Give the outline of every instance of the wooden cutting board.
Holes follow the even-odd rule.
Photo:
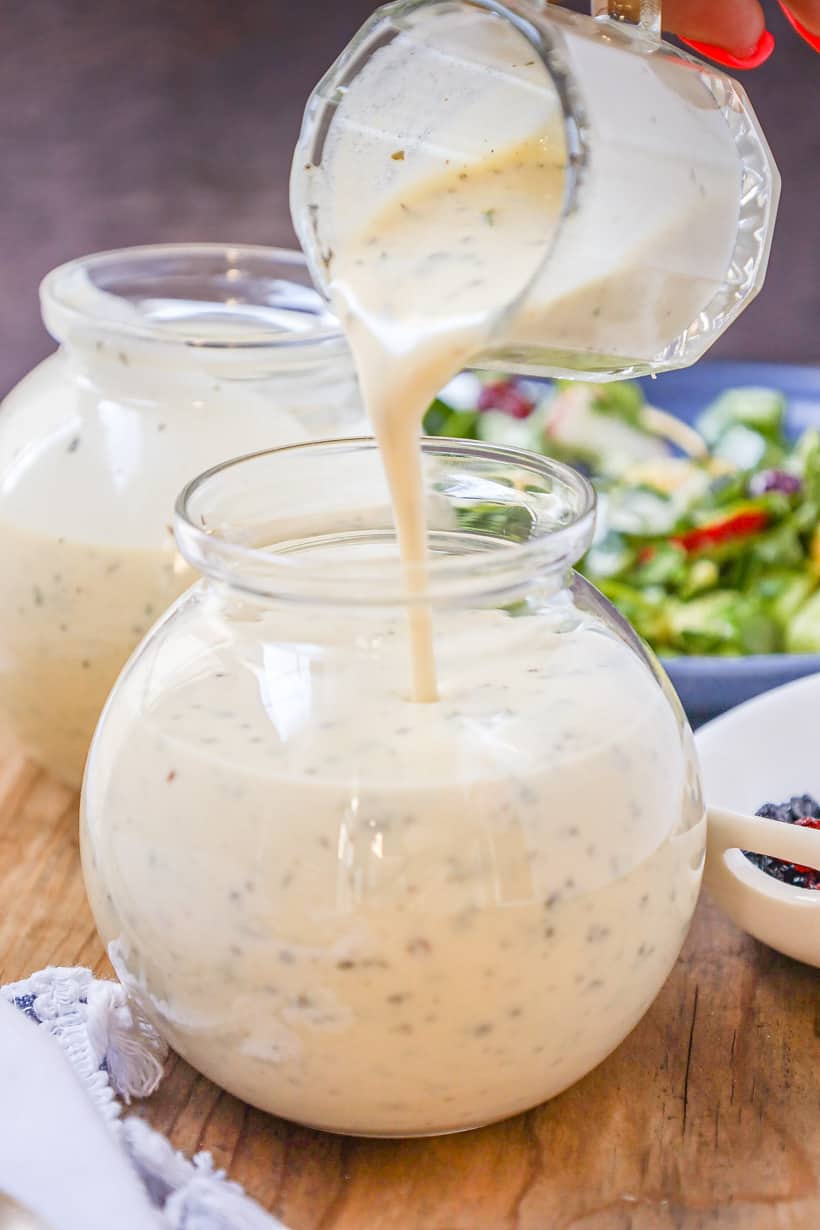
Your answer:
[[[542,1107],[493,1127],[462,1135],[416,1141],[366,1141],[324,1135],[263,1115],[219,1090],[180,1060],[172,1059],[160,1091],[135,1109],[188,1154],[207,1148],[232,1178],[294,1230],[713,1230],[817,1230],[820,1225],[820,975],[753,942],[702,900],[684,953],[650,1012],[614,1055],[574,1088]],[[78,855],[76,797],[25,761],[9,742],[0,740],[0,982],[15,980],[49,964],[86,965],[102,976],[111,975],[85,902]]]

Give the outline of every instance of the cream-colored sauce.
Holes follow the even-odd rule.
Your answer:
[[[29,753],[58,779],[79,788],[90,740],[108,693],[130,652],[167,606],[194,578],[176,550],[169,530],[159,532],[160,546],[153,549],[101,544],[48,533],[39,534],[0,519],[0,609],[2,613],[2,643],[0,647],[0,715]]]
[[[577,613],[564,593],[514,619],[507,611],[436,606],[430,581],[418,435],[425,405],[450,376],[499,336],[499,317],[539,268],[561,211],[566,151],[528,84],[534,119],[514,141],[408,181],[373,182],[363,203],[362,178],[337,182],[339,199],[357,223],[340,229],[327,260],[334,305],[345,325],[383,457],[409,597],[409,620],[379,608],[251,603],[206,585],[189,596],[122,677],[95,740],[84,797],[84,863],[92,906],[118,973],[185,1057],[232,1092],[268,1110],[331,1130],[391,1135],[453,1131],[512,1114],[564,1089],[613,1049],[649,1006],[677,956],[698,893],[704,844],[704,822],[693,767],[675,712],[645,662],[594,616]],[[649,250],[638,245],[607,265],[578,252],[571,289],[544,284],[538,327],[547,347],[568,303],[594,334],[596,312]],[[674,282],[663,278],[646,318],[673,308]],[[395,168],[412,157],[399,138],[386,158]],[[648,240],[666,233],[657,218]]]
[[[604,1057],[633,1026],[655,996],[677,954],[698,892],[704,833],[673,711],[644,665],[594,619],[556,608],[516,620],[500,610],[435,613],[440,700],[416,705],[406,696],[407,625],[380,612],[264,608],[202,592],[175,615],[173,634],[148,646],[120,683],[94,743],[84,797],[83,862],[92,906],[118,972],[184,1057],[235,1094],[276,1113],[333,1130],[391,1135],[461,1129],[516,1112],[560,1091]]]
[[[531,60],[516,86],[527,89],[508,127],[524,136],[475,152],[476,133],[466,130],[465,116],[451,122],[452,154],[436,159],[430,173],[413,170],[426,151],[397,138],[391,153],[383,134],[362,150],[357,125],[331,130],[325,157],[331,186],[338,175],[342,202],[332,200],[336,243],[325,259],[329,290],[354,354],[369,415],[382,450],[410,592],[424,592],[424,543],[417,437],[425,408],[450,377],[484,352],[573,356],[595,368],[606,354],[624,361],[653,358],[689,327],[720,286],[727,267],[737,215],[738,185],[731,140],[705,115],[668,88],[662,73],[635,57],[633,71],[657,111],[627,143],[623,132],[611,147],[599,140],[572,211],[562,217],[568,164],[562,119],[543,84],[544,68]],[[411,609],[413,696],[422,702],[436,699],[433,636],[428,610]],[[703,158],[690,167],[658,149],[652,119],[669,124],[659,131],[670,141],[676,121],[682,138],[703,137]],[[354,226],[349,171],[357,166],[372,177],[373,211]],[[381,76],[368,84],[368,70],[353,82],[345,113],[364,107]],[[582,48],[590,71],[608,71],[612,64],[595,46]],[[402,68],[402,38],[384,51]],[[514,58],[516,45],[492,53]]]
[[[109,353],[94,353],[86,377],[61,352],[45,361],[8,396],[0,417],[0,707],[0,717],[20,739],[29,753],[62,780],[78,788],[94,727],[109,690],[134,647],[168,605],[194,578],[176,550],[171,524],[175,497],[189,477],[233,454],[306,439],[298,399],[276,406],[250,382],[221,381],[204,372],[198,380],[180,364],[175,372],[160,369],[136,348],[122,343]]]
[[[613,1050],[646,1010],[677,956],[698,893],[705,823],[687,750],[669,700],[633,649],[559,593],[517,618],[502,610],[421,604],[410,621],[383,608],[248,601],[206,585],[191,593],[121,679],[95,739],[83,799],[83,858],[92,907],[118,974],[183,1056],[230,1091],[270,1111],[335,1131],[395,1135],[453,1131],[507,1116],[561,1091]],[[410,595],[425,594],[425,517],[418,434],[426,401],[481,337],[481,320],[423,322],[424,294],[441,292],[459,266],[442,257],[440,284],[403,251],[403,210],[379,217],[337,261],[337,293],[384,459]],[[324,527],[332,541],[311,543],[299,500],[300,470],[294,458],[292,488],[271,492],[271,543],[297,534],[301,551],[333,552],[334,515]],[[483,178],[474,190],[455,173],[446,183],[465,193],[467,233],[488,227]],[[390,346],[376,261],[390,265],[391,312],[415,312]],[[445,219],[440,182],[428,200],[432,218]],[[510,151],[504,165],[516,171],[522,152]],[[522,236],[529,215],[521,208],[514,227]],[[412,659],[415,694],[406,686]],[[504,196],[496,220],[504,229]]]
[[[492,155],[477,167],[455,166],[393,199],[334,257],[332,286],[335,308],[343,322],[357,364],[364,400],[381,450],[390,489],[409,595],[423,594],[426,586],[426,545],[419,440],[422,415],[440,388],[481,348],[500,307],[512,300],[538,261],[560,214],[564,174],[562,153],[554,133],[546,131],[521,144]],[[411,629],[412,694],[417,701],[430,702],[437,698],[432,624],[429,607],[413,606],[408,610]]]

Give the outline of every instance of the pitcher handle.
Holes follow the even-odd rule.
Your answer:
[[[635,27],[647,35],[660,40],[662,32],[661,15],[661,0],[591,0],[591,10],[593,17]]]

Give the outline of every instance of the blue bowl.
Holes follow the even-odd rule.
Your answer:
[[[648,401],[691,424],[705,406],[726,389],[745,386],[763,386],[781,390],[788,400],[787,428],[794,436],[809,426],[820,427],[820,368],[748,362],[714,361],[640,381]],[[779,654],[738,657],[692,656],[663,659],[663,664],[680,697],[692,725],[697,726],[736,705],[770,689],[803,676],[820,672],[820,654],[804,655]]]

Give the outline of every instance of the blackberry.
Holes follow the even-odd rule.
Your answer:
[[[745,857],[765,873],[782,882],[796,887],[820,890],[820,870],[788,862],[767,855],[743,850]],[[780,804],[767,803],[757,810],[756,815],[785,823],[820,829],[820,804],[809,794],[791,797],[788,802]]]

